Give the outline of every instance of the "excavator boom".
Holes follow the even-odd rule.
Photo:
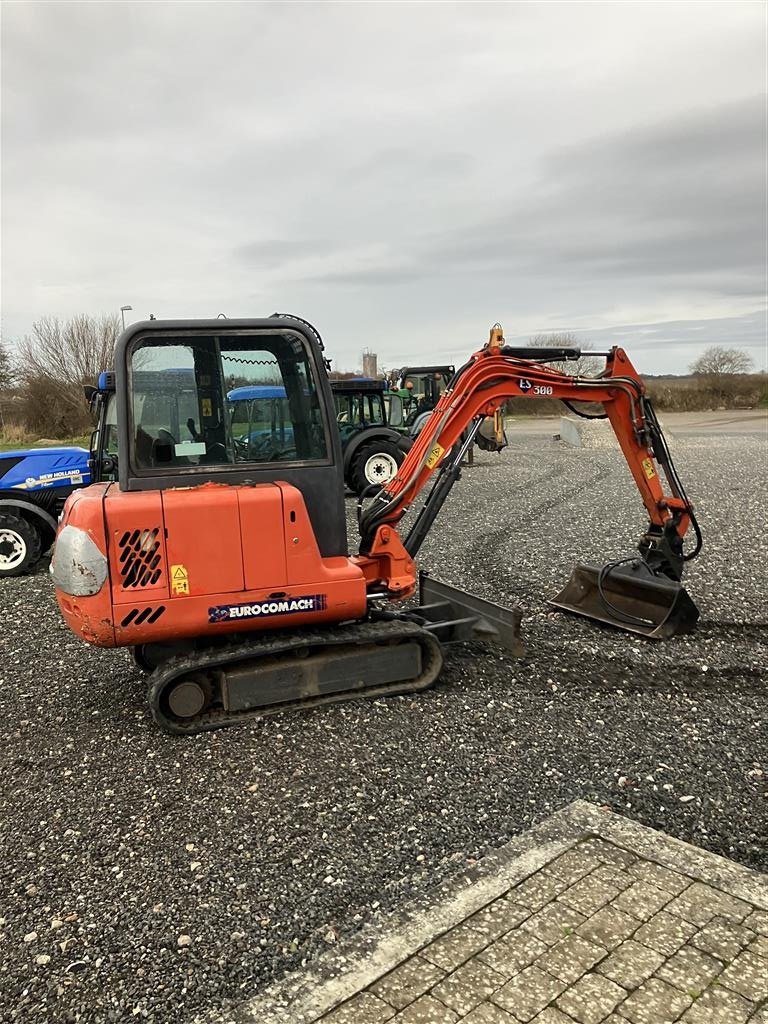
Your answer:
[[[573,408],[573,403],[601,403],[648,512],[649,525],[638,546],[639,557],[619,560],[599,570],[579,565],[566,588],[552,602],[556,607],[652,638],[666,637],[693,627],[699,613],[679,583],[684,562],[699,553],[701,540],[693,509],[673,465],[663,434],[640,376],[623,350],[615,347],[607,353],[604,371],[597,377],[572,376],[547,367],[541,361],[578,359],[579,349],[514,348],[506,345],[500,327],[495,327],[488,342],[456,373],[394,479],[382,490],[360,518],[361,542],[359,563],[373,587],[385,587],[390,596],[410,596],[415,586],[414,558],[460,472],[461,458],[486,417],[495,416],[506,400],[519,397],[560,399]],[[436,471],[438,477],[408,536],[402,541],[396,531],[397,525]],[[683,540],[692,524],[698,541],[693,552],[683,555]]]

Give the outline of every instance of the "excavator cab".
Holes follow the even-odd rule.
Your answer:
[[[300,321],[271,319],[238,323],[234,328],[229,320],[182,322],[152,321],[133,325],[118,341],[116,361],[120,368],[103,382],[113,390],[104,403],[95,461],[116,474],[122,492],[192,488],[204,483],[241,484],[245,481],[267,483],[282,480],[300,485],[321,552],[326,555],[348,553],[343,500],[343,470],[338,434],[327,413],[333,408],[319,337]],[[243,430],[243,403],[232,401],[233,394],[280,394],[280,430]],[[116,376],[128,385],[114,390]]]

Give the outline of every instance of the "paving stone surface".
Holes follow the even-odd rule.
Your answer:
[[[568,983],[574,982],[605,957],[605,949],[575,933],[564,938],[559,942],[544,956],[538,959],[539,966],[548,973]]]
[[[755,1005],[725,988],[713,987],[705,991],[692,1005],[681,1018],[683,1024],[728,1024],[744,1024],[749,1020],[751,1024],[758,1024],[758,1019],[751,1016]]]
[[[599,963],[597,968],[599,972],[629,991],[636,989],[665,963],[664,956],[628,938],[628,940],[622,943],[606,958]]]
[[[397,1009],[402,1009],[428,991],[445,977],[445,971],[417,954],[409,959],[372,986],[370,991]]]
[[[720,983],[727,988],[757,1002],[768,1000],[768,960],[746,951],[737,955],[719,978]]]
[[[638,941],[664,954],[670,956],[698,931],[697,926],[688,921],[668,913],[661,911],[653,917],[636,931],[634,938]]]
[[[502,975],[475,958],[474,958],[452,973],[444,980],[434,987],[433,995],[458,1014],[465,1015],[484,1001],[504,985],[507,979]]]
[[[612,906],[606,906],[580,925],[578,929],[578,933],[610,950],[629,938],[637,930],[639,922],[634,918]]]
[[[459,1020],[458,1015],[432,996],[428,995],[419,999],[392,1019],[394,1024],[456,1024]]]
[[[368,991],[357,994],[350,1000],[324,1018],[324,1024],[382,1024],[395,1016],[395,1009]]]
[[[744,948],[748,946],[756,934],[744,925],[734,924],[723,918],[714,918],[692,937],[691,944],[723,960],[731,960]]]
[[[534,935],[521,929],[514,933],[494,942],[476,955],[479,960],[509,978],[528,966],[548,949],[547,945]]]
[[[600,1024],[616,1006],[625,1000],[628,992],[600,974],[586,974],[557,999],[557,1005],[580,1024]]]
[[[573,1018],[567,1016],[557,1008],[553,1007],[546,1008],[534,1019],[533,1024],[573,1024]]]
[[[494,1004],[486,1002],[477,1007],[461,1020],[461,1024],[519,1024],[511,1015]]]
[[[508,899],[501,898],[489,905],[467,919],[466,923],[468,927],[485,935],[492,939],[498,938],[515,928],[530,916],[530,910]]]
[[[761,934],[768,936],[768,911],[762,910],[755,910],[745,921],[746,926]]]
[[[647,921],[670,900],[670,894],[666,891],[642,881],[637,881],[627,889],[619,894],[612,904],[616,908],[643,921]]]
[[[638,879],[677,896],[690,885],[690,879],[676,871],[671,870],[660,865],[646,860],[636,862],[628,868],[628,873]]]
[[[694,997],[653,976],[627,997],[620,1007],[620,1014],[634,1024],[665,1024],[677,1020],[681,1013],[691,1005]]]
[[[451,930],[420,951],[421,955],[437,966],[447,971],[453,970],[489,944],[490,940],[487,936],[470,928],[464,923]]]
[[[607,884],[599,877],[594,878],[590,875],[578,881],[561,895],[561,901],[585,916],[589,916],[605,905],[612,902],[620,895],[621,891],[613,885]]]
[[[683,946],[656,971],[657,976],[678,988],[691,994],[704,991],[723,970],[723,963],[706,953],[692,946]]]
[[[493,1001],[511,1013],[522,1022],[530,1021],[568,987],[566,983],[555,978],[533,964],[518,974],[506,985],[494,994]]]
[[[585,916],[559,900],[554,900],[546,907],[523,922],[521,927],[546,944],[551,945],[558,941],[565,935],[574,930],[586,920]]]
[[[666,906],[668,911],[701,926],[707,923],[716,915],[738,923],[743,921],[749,914],[753,908],[743,901],[720,891],[710,885],[694,883]]]
[[[624,830],[582,835],[524,861],[519,871],[508,868],[508,883],[492,885],[487,876],[471,885],[489,887],[485,901],[464,897],[467,913],[446,912],[446,906],[432,908],[443,924],[409,946],[390,941],[392,961],[366,978],[371,945],[362,958],[341,955],[341,975],[354,962],[362,980],[357,991],[348,992],[329,1010],[291,1014],[290,1000],[283,1001],[280,1012],[262,1004],[236,1020],[264,1024],[584,1024],[768,1024],[768,878],[634,824]]]

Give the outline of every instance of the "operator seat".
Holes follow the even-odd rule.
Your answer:
[[[153,459],[153,450],[154,438],[149,434],[139,425],[137,428],[135,440],[135,454],[137,466],[144,469],[153,468],[154,464]]]

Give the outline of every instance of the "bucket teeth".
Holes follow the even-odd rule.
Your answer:
[[[585,617],[649,639],[667,639],[677,634],[691,632],[699,616],[699,611],[685,589],[676,581],[654,575],[644,562],[638,560],[627,564],[609,564],[601,569],[593,566],[577,565],[565,587],[549,604],[563,611]]]

